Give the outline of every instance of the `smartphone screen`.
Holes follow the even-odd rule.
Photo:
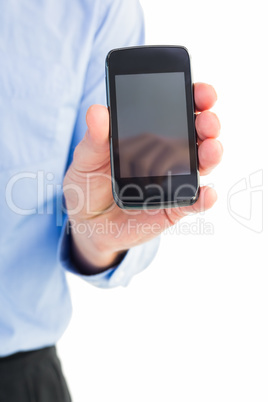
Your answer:
[[[189,147],[185,86],[184,72],[173,72],[169,73],[159,73],[115,75],[116,93],[120,171],[121,177],[133,177],[160,176],[168,173],[176,175],[191,173]],[[143,158],[152,159],[147,164],[147,169],[144,169]]]
[[[179,46],[144,46],[128,48],[114,49],[108,53],[106,60],[106,78],[107,100],[110,117],[110,146],[112,185],[113,195],[116,202],[121,208],[163,208],[171,206],[189,205],[194,203],[198,198],[199,190],[199,180],[192,81],[191,77],[190,58],[187,50]]]

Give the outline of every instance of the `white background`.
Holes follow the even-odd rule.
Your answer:
[[[163,235],[161,245],[156,258],[147,270],[133,279],[129,287],[110,290],[101,290],[91,286],[72,275],[69,280],[73,301],[73,317],[69,327],[59,344],[58,348],[74,402],[136,402],[155,401],[182,402],[249,401],[268,402],[268,295],[267,232],[267,196],[264,184],[267,180],[267,37],[267,9],[264,1],[217,1],[141,0],[146,19],[148,44],[177,44],[186,46],[191,54],[195,81],[203,81],[215,85],[219,99],[214,109],[222,123],[221,138],[225,151],[221,165],[210,175],[202,179],[202,183],[213,185],[219,194],[217,204],[207,213],[187,218],[183,226],[177,226],[176,233]]]

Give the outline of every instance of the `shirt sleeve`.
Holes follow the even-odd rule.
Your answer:
[[[108,1],[102,0],[99,15],[100,24],[96,32],[85,78],[84,83],[84,89],[79,108],[71,145],[67,166],[71,163],[75,147],[82,139],[87,128],[85,118],[88,107],[93,104],[101,104],[106,105],[105,80],[105,59],[107,54],[111,49],[121,47],[139,45],[144,43],[144,26],[143,13],[140,5],[137,0],[112,0]],[[157,252],[160,239],[156,238],[141,245],[131,248],[127,253],[119,265],[111,268],[99,274],[91,275],[81,275],[72,264],[70,257],[70,236],[67,232],[67,216],[65,220],[59,243],[58,254],[59,261],[66,270],[75,274],[90,283],[98,287],[105,288],[109,288],[119,286],[126,286],[134,275],[142,271],[150,264]]]

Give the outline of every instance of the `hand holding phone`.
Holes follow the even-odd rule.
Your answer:
[[[132,211],[123,210],[116,205],[114,201],[111,186],[109,138],[109,130],[110,118],[107,108],[101,105],[92,105],[87,112],[86,119],[88,128],[82,141],[77,145],[73,157],[73,161],[65,175],[64,184],[64,195],[71,225],[74,250],[73,255],[78,255],[77,259],[81,270],[86,273],[91,265],[91,273],[97,273],[116,263],[119,254],[123,251],[152,239],[187,214],[200,212],[212,207],[216,199],[215,189],[207,187],[201,187],[199,197],[194,205],[150,211],[146,210]],[[215,138],[219,135],[220,125],[215,114],[209,111],[217,99],[215,91],[211,85],[196,83],[194,87],[195,108],[197,112],[195,121],[199,144],[198,148],[199,166],[200,175],[207,174],[219,163],[222,155],[222,148],[220,142]],[[143,165],[142,170],[148,169],[146,156],[141,156],[139,164]],[[144,138],[148,143],[152,137],[149,135]],[[137,150],[138,154],[141,146],[139,143]],[[152,156],[156,152],[152,150]],[[162,144],[159,148],[163,150]],[[83,263],[86,267],[82,269]],[[128,149],[132,148],[132,144]]]

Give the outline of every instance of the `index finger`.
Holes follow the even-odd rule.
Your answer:
[[[195,106],[196,112],[202,112],[202,111],[210,109],[215,103],[217,99],[217,95],[215,90],[213,86],[203,83],[195,83],[194,86],[194,94]]]

